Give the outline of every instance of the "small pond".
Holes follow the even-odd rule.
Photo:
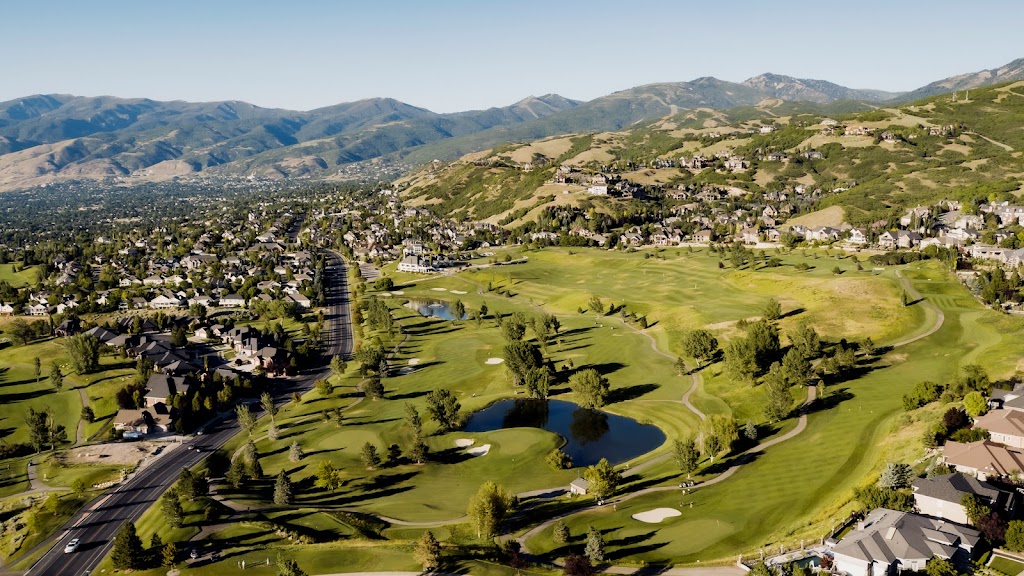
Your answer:
[[[445,301],[422,299],[412,299],[403,304],[408,308],[415,310],[423,316],[430,317],[434,317],[449,321],[454,319],[454,315],[450,308],[451,303]],[[462,319],[464,320],[469,317],[464,313]]]
[[[540,428],[558,434],[566,440],[566,445],[561,449],[571,457],[574,466],[588,466],[596,463],[602,458],[606,458],[613,464],[621,463],[651,451],[660,446],[666,439],[664,433],[656,426],[640,423],[633,419],[596,410],[585,409],[574,403],[558,400],[511,399],[497,402],[471,415],[463,429],[468,432],[486,432],[505,428],[528,427]]]

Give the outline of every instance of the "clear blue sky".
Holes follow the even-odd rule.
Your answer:
[[[737,82],[763,72],[824,79],[855,88],[908,90],[949,75],[999,66],[1024,55],[1020,26],[1024,19],[1024,2],[1016,1],[752,1],[653,2],[648,0],[567,2],[525,0],[500,2],[427,0],[382,2],[179,0],[173,2],[56,0],[45,2],[6,2],[3,9],[4,31],[0,38],[0,102],[39,92],[201,101],[244,100],[260,106],[305,109],[382,95],[441,112],[506,105],[527,96],[552,93],[583,100],[645,83],[688,80],[707,75]]]

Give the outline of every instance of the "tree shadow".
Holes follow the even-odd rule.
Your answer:
[[[619,388],[610,391],[608,399],[608,403],[610,404],[632,400],[639,398],[660,388],[658,384],[640,384],[632,386]]]
[[[828,391],[824,397],[817,398],[811,405],[806,408],[806,414],[812,414],[818,412],[829,410],[846,401],[854,398],[854,394],[846,387]]]
[[[593,369],[603,376],[613,373],[626,367],[624,364],[617,362],[609,362],[605,363],[590,364],[583,366],[578,366],[575,371],[580,371],[586,369]]]
[[[780,315],[778,319],[783,319],[793,317],[806,312],[806,309],[802,307],[798,307],[794,309],[786,312]]]

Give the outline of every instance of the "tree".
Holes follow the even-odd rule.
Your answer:
[[[576,402],[585,408],[595,409],[605,405],[610,391],[610,385],[607,379],[602,377],[595,369],[586,369],[573,374],[569,379],[569,385],[574,395]]]
[[[910,301],[908,293],[904,290],[905,291],[901,291],[900,298],[900,302],[903,307],[907,307],[908,306]]]
[[[239,488],[245,478],[245,466],[240,458],[236,458],[231,463],[225,477],[226,481],[234,488]]]
[[[596,574],[589,558],[576,554],[568,555],[564,560],[564,565],[563,569],[565,576],[592,576]]]
[[[909,488],[913,474],[910,465],[903,463],[888,463],[882,473],[879,479],[879,486],[888,489],[897,490]]]
[[[304,457],[304,453],[301,447],[297,441],[293,441],[289,449],[289,461],[293,463],[299,462]]]
[[[726,346],[724,354],[726,370],[735,378],[742,380],[750,380],[758,370],[754,349],[750,346],[747,338],[741,337],[737,337],[729,341]]]
[[[784,355],[781,366],[783,375],[790,385],[806,385],[809,376],[812,374],[812,368],[810,363],[802,351],[796,348],[792,348]]]
[[[758,437],[758,433],[757,426],[753,422],[748,420],[744,428],[743,434],[745,438],[752,441],[756,441]]]
[[[374,289],[378,291],[390,291],[395,288],[395,284],[392,278],[385,276],[383,276],[374,281]]]
[[[180,325],[174,325],[171,330],[171,336],[170,343],[174,346],[180,348],[186,346],[188,342],[185,327]]]
[[[530,372],[540,367],[543,363],[543,357],[537,347],[530,343],[519,340],[509,340],[504,348],[504,356],[506,368],[511,374],[513,378],[513,384],[517,386],[525,384]]]
[[[26,417],[26,422],[29,434],[29,442],[33,447],[37,453],[41,451],[47,446],[53,447],[55,437],[53,433],[57,426],[48,410],[39,410],[29,407]]]
[[[772,422],[785,419],[791,411],[793,401],[789,391],[790,383],[778,362],[774,363],[766,376],[764,382],[766,397],[766,403],[764,409],[765,418]]]
[[[699,429],[699,436],[702,455],[706,457],[713,458],[721,452],[731,450],[732,444],[738,440],[738,431],[734,420],[724,415],[709,415],[706,419],[702,420]]]
[[[691,436],[686,438],[674,440],[674,457],[680,469],[680,471],[688,475],[695,471],[699,463],[700,458],[700,454],[695,441]]]
[[[428,530],[424,532],[416,544],[413,555],[415,561],[419,563],[424,571],[430,571],[438,568],[441,560],[441,546],[432,532]]]
[[[464,303],[460,300],[455,300],[451,307],[452,316],[453,316],[452,320],[455,324],[459,322],[464,318],[466,314],[466,309]]]
[[[970,524],[977,527],[978,522],[981,518],[986,517],[992,512],[990,508],[980,502],[974,494],[967,493],[962,496],[961,502],[964,512]]]
[[[604,543],[602,535],[598,530],[591,526],[588,530],[585,551],[585,556],[593,563],[599,563],[604,561],[605,556]]]
[[[177,483],[177,491],[182,496],[194,500],[206,495],[209,489],[208,479],[204,476],[192,473],[188,468],[183,468],[179,475]]]
[[[553,539],[555,543],[562,544],[568,542],[571,536],[570,530],[563,520],[558,520],[553,527]]]
[[[315,471],[316,481],[317,485],[329,490],[334,491],[341,487],[342,483],[340,475],[340,471],[335,468],[332,462],[326,460],[320,462]]]
[[[405,422],[409,427],[413,429],[414,433],[418,435],[422,433],[422,420],[418,412],[413,405],[407,403],[404,405],[405,417]]]
[[[178,528],[182,527],[184,519],[184,511],[176,491],[172,490],[164,494],[161,500],[161,509],[164,515],[165,521],[174,528]]]
[[[778,328],[772,323],[763,320],[754,323],[749,326],[746,338],[752,351],[758,371],[765,371],[778,356],[780,348]]]
[[[252,413],[247,404],[241,404],[236,407],[236,414],[239,425],[251,437],[257,424],[255,415]]]
[[[592,295],[589,301],[588,306],[589,310],[597,314],[603,314],[605,310],[604,304],[600,298],[596,295]]]
[[[111,553],[111,558],[114,568],[121,570],[133,570],[142,568],[145,557],[142,542],[138,536],[133,522],[128,521],[121,528],[115,536]]]
[[[779,319],[781,316],[782,310],[781,303],[776,298],[772,297],[768,301],[764,307],[762,315],[765,320],[773,321]]]
[[[284,558],[282,554],[278,553],[276,564],[278,568],[278,576],[307,576],[307,574],[302,570],[294,559]]]
[[[364,464],[368,469],[377,469],[381,464],[381,459],[376,446],[369,442],[366,442],[361,449],[361,457]]]
[[[161,553],[162,557],[162,567],[172,567],[176,564],[179,553],[177,544],[173,542],[169,542],[163,546]]]
[[[557,470],[572,468],[572,461],[569,455],[557,448],[548,453],[545,459],[550,466]]]
[[[964,406],[967,414],[973,418],[976,418],[983,415],[987,412],[987,402],[980,392],[976,391],[972,391],[964,397]]]
[[[325,398],[330,396],[333,392],[333,385],[329,381],[325,379],[326,380],[320,380],[316,383],[315,388],[317,392],[320,396]]]
[[[91,407],[85,405],[80,412],[80,418],[84,421],[88,423],[92,423],[95,419],[95,414]]]
[[[1008,523],[1004,536],[1005,540],[1005,546],[1010,550],[1016,552],[1024,552],[1024,520],[1013,520]]]
[[[287,505],[292,503],[293,496],[292,491],[292,485],[285,471],[282,469],[276,477],[273,495],[273,502],[278,505]]]
[[[491,480],[483,484],[475,495],[470,499],[467,510],[470,521],[477,533],[478,538],[490,538],[496,535],[499,524],[513,507],[513,496]]]
[[[347,364],[341,356],[332,356],[330,363],[330,367],[333,372],[337,374],[344,374],[347,370],[348,367]]]
[[[698,368],[705,362],[711,360],[717,352],[719,347],[719,343],[717,339],[710,331],[703,329],[686,332],[683,339],[683,348],[686,354],[698,361]]]
[[[550,390],[550,381],[551,379],[549,371],[545,368],[535,368],[529,371],[526,376],[526,388],[530,397],[537,399],[543,399],[547,398]]]
[[[272,421],[275,421],[275,419],[278,409],[274,402],[273,398],[269,392],[263,392],[260,398],[260,402],[263,409],[270,416]]]
[[[936,556],[928,560],[925,567],[925,574],[928,576],[958,576],[958,572],[951,562],[940,557]]]
[[[60,390],[63,385],[63,375],[59,364],[55,361],[51,363],[51,367],[49,375],[49,381],[55,390]]]
[[[616,489],[621,479],[620,473],[610,464],[606,458],[602,458],[597,464],[589,466],[583,475],[589,484],[589,490],[594,494],[597,499],[602,500],[611,495]]]
[[[17,344],[24,345],[35,337],[35,331],[29,323],[20,318],[16,318],[6,326],[5,330]]]
[[[377,400],[383,398],[385,391],[384,385],[378,376],[372,376],[367,382],[364,388],[365,395],[373,400]]]
[[[69,355],[73,369],[76,373],[83,374],[95,371],[99,365],[99,356],[101,344],[99,340],[93,336],[86,334],[80,334],[69,337],[65,341],[65,347]]]
[[[427,396],[427,411],[433,420],[435,420],[443,431],[447,431],[458,427],[460,419],[459,411],[461,410],[461,405],[455,396],[450,390],[444,389],[438,389],[430,392]]]

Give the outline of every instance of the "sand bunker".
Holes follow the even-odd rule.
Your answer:
[[[476,442],[472,439],[463,438],[455,440],[455,446],[461,448],[465,448],[471,446]]]
[[[447,289],[446,288],[438,287],[434,287],[436,288],[431,288],[431,290],[440,292],[447,291]]]
[[[673,508],[657,508],[655,509],[635,514],[631,516],[634,520],[636,520],[647,523],[659,523],[668,518],[680,516],[683,514],[680,511]]]
[[[486,359],[485,364],[492,365],[500,364],[504,362],[504,359],[500,358],[492,357],[490,358]]]
[[[482,456],[487,454],[491,446],[490,444],[486,444],[478,447],[467,449],[467,454],[474,456]]]
[[[391,294],[394,295],[404,295],[404,291],[392,291]]]
[[[452,290],[450,291],[452,294],[463,295],[467,293],[467,292],[459,290]]]
[[[392,296],[392,293],[388,292],[383,292],[379,293],[379,296],[385,297],[389,297]]]
[[[421,363],[421,359],[419,358],[412,358],[408,360],[408,365],[411,366],[415,366]]]

